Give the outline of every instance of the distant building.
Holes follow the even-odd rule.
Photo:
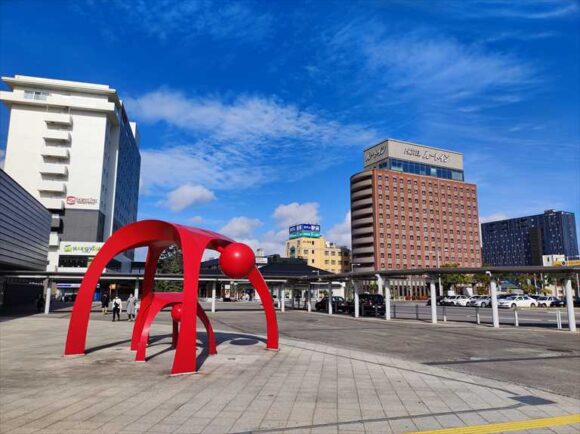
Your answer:
[[[563,211],[548,210],[541,214],[484,223],[482,225],[483,259],[485,264],[495,266],[538,265],[543,265],[543,255],[562,255],[568,258],[578,257],[578,243],[574,213]]]
[[[300,258],[305,260],[308,265],[334,273],[350,272],[350,250],[346,247],[337,245],[331,242],[326,241],[320,232],[320,226],[316,224],[302,224],[289,227],[289,239],[286,243],[286,256],[289,258]]]
[[[136,124],[129,122],[125,109],[115,89],[105,85],[15,75],[1,78],[11,91],[0,91],[0,100],[11,110],[4,170],[51,212],[52,218],[47,271],[82,271],[86,268],[107,238],[117,229],[136,220],[140,170],[140,157]],[[108,267],[128,271],[133,254],[127,252],[116,257]]]
[[[364,150],[364,170],[352,176],[350,181],[351,201],[352,260],[355,271],[375,271],[392,269],[433,268],[446,263],[456,263],[464,267],[479,267],[481,263],[478,208],[476,185],[464,181],[463,157],[460,153],[392,139],[388,139]],[[424,282],[420,281],[420,290],[412,290],[409,296],[424,295]]]
[[[4,170],[0,169],[0,308],[11,305],[28,304],[33,305],[36,296],[42,291],[42,286],[32,284],[28,281],[19,283],[2,278],[1,274],[5,272],[24,270],[35,270],[42,271],[46,270],[51,218],[50,212],[36,199],[7,174]]]

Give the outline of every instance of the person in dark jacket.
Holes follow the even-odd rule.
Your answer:
[[[103,315],[106,315],[108,313],[108,309],[110,300],[109,295],[107,292],[103,292],[103,293],[101,297],[102,311]]]

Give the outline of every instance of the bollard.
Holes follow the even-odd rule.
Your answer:
[[[397,306],[395,303],[393,306],[393,318],[396,318],[396,312]]]
[[[518,312],[517,308],[515,309],[514,310],[514,319],[515,327],[519,327],[519,323]]]
[[[480,307],[476,306],[476,322],[479,326],[480,322],[480,313],[479,308]]]
[[[447,322],[446,310],[446,306],[444,304],[443,309],[443,321],[446,322]]]
[[[562,325],[561,312],[559,309],[557,312],[557,327],[558,329],[562,329]]]
[[[419,320],[419,306],[417,303],[415,306],[416,310],[415,308],[416,312],[416,319]]]
[[[361,307],[361,314],[364,318],[365,314],[365,304],[362,304]]]
[[[376,305],[374,306],[375,314],[375,318],[378,317],[378,306]]]

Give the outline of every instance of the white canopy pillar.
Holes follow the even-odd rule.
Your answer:
[[[436,284],[434,279],[430,279],[430,288],[431,310],[431,316],[432,322],[433,324],[437,324],[437,293]]]
[[[332,283],[330,280],[328,283],[328,314],[331,315],[333,314],[333,309],[332,300],[333,294]]]
[[[353,281],[354,297],[354,317],[357,318],[360,316],[359,309],[360,308],[359,303],[359,282],[357,281]]]
[[[573,300],[572,282],[570,277],[567,277],[565,284],[565,293],[566,299],[567,313],[569,329],[572,333],[576,331],[576,324],[574,307]]]
[[[493,326],[495,328],[499,328],[499,314],[498,310],[497,291],[497,285],[495,280],[492,276],[490,283],[490,292],[492,312]]]
[[[45,297],[44,314],[48,315],[50,311],[51,296],[52,284],[51,280],[47,278],[44,281]]]

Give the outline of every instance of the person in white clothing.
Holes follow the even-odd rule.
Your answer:
[[[113,317],[112,321],[115,321],[115,316],[120,322],[120,314],[122,310],[122,301],[118,295],[116,295],[112,302],[113,312]]]

